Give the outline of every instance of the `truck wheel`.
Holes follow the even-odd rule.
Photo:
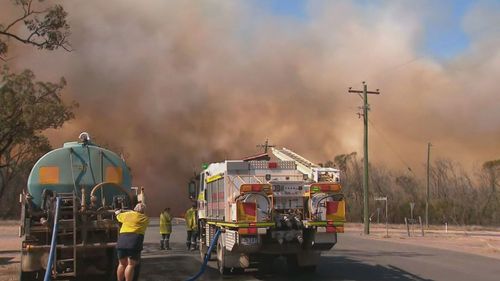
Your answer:
[[[235,274],[241,274],[245,273],[245,269],[243,268],[232,268],[232,272],[230,273]]]
[[[309,266],[305,266],[299,267],[299,269],[301,272],[310,273],[314,273],[316,270],[317,266],[316,265],[313,265]]]
[[[298,268],[298,263],[297,256],[295,255],[288,255],[287,257],[286,255],[287,266],[289,271],[296,271]]]
[[[108,264],[106,272],[106,280],[115,281],[117,280],[117,277],[116,272],[117,274],[118,260],[116,250],[115,248],[111,248],[113,249],[108,249],[107,254],[107,260]]]
[[[200,241],[199,252],[201,261],[203,262],[205,257],[206,251],[207,253],[207,247],[202,243],[204,242]]]
[[[26,272],[21,271],[19,280],[22,281],[34,281],[43,280],[44,271],[40,271]]]
[[[268,255],[262,255],[258,257],[258,270],[260,274],[269,274],[273,272],[273,268],[274,256]]]
[[[203,262],[205,255],[208,251],[209,246],[208,248],[206,245],[200,244],[200,246],[199,248],[201,261]],[[216,256],[212,251],[212,254],[210,256],[209,261],[213,261],[216,260]]]
[[[287,256],[287,265],[289,272],[297,272],[312,273],[316,271],[316,265],[311,265],[303,266],[299,265],[297,255],[291,255]]]
[[[22,248],[21,251],[21,256],[20,265],[19,267],[20,271],[19,280],[22,281],[39,281],[43,280],[45,272],[44,270],[32,271],[22,271],[23,259]]]
[[[206,252],[207,254],[208,248],[206,245],[206,240],[207,238],[205,232],[206,234],[206,227],[204,223],[200,221],[199,226],[200,231],[199,234],[199,248],[200,258],[203,263],[205,256]]]
[[[220,237],[217,243],[217,263],[220,274],[225,275],[231,274],[230,273],[230,268],[224,266],[225,262],[225,248],[223,247],[221,238]]]

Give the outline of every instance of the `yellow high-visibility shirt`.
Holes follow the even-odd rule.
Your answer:
[[[117,215],[117,220],[122,223],[121,230],[120,228],[120,233],[133,233],[140,234],[144,235],[147,227],[149,223],[149,218],[145,215],[141,213],[134,211],[127,211]]]
[[[187,231],[197,230],[196,211],[196,209],[192,208],[191,208],[187,210],[185,216],[186,223],[186,227]]]
[[[172,226],[171,222],[172,218],[170,214],[167,212],[162,212],[160,215],[160,234],[170,234],[172,231]]]

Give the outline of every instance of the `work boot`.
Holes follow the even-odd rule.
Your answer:
[[[171,250],[171,248],[169,246],[169,240],[165,240],[165,246],[166,250]]]
[[[191,247],[190,248],[191,244],[190,242],[186,242],[187,250],[189,251]]]
[[[165,245],[164,240],[160,240],[160,249],[163,250],[165,249]]]

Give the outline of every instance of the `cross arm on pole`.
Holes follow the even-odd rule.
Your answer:
[[[351,86],[350,88],[349,86],[348,93],[353,93],[362,94],[365,92],[362,90],[353,90]],[[366,91],[367,94],[378,94],[376,95],[380,94],[380,92],[378,88],[376,91]]]

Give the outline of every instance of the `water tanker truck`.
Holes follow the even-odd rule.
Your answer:
[[[345,203],[340,182],[340,173],[338,169],[319,167],[289,149],[273,149],[272,153],[280,160],[271,162],[269,157],[265,159],[228,160],[223,162],[209,164],[189,185],[190,196],[196,199],[198,208],[198,219],[200,234],[200,253],[203,257],[218,229],[222,232],[217,241],[215,252],[218,268],[221,274],[227,274],[254,267],[264,271],[269,271],[275,257],[284,256],[290,268],[301,271],[314,271],[318,263],[322,251],[329,251],[337,242],[337,234],[344,232],[345,212]]]
[[[137,192],[133,195],[130,171],[125,162],[118,154],[91,143],[88,133],[81,133],[79,142],[64,143],[63,147],[50,151],[38,160],[32,169],[28,179],[27,188],[20,196],[21,210],[20,235],[22,239],[20,281],[42,280],[47,270],[52,280],[67,279],[89,280],[94,279],[111,280],[115,274],[116,262],[115,245],[118,237],[119,227],[114,214],[114,209],[131,209],[137,201]],[[50,257],[51,245],[54,255]]]

